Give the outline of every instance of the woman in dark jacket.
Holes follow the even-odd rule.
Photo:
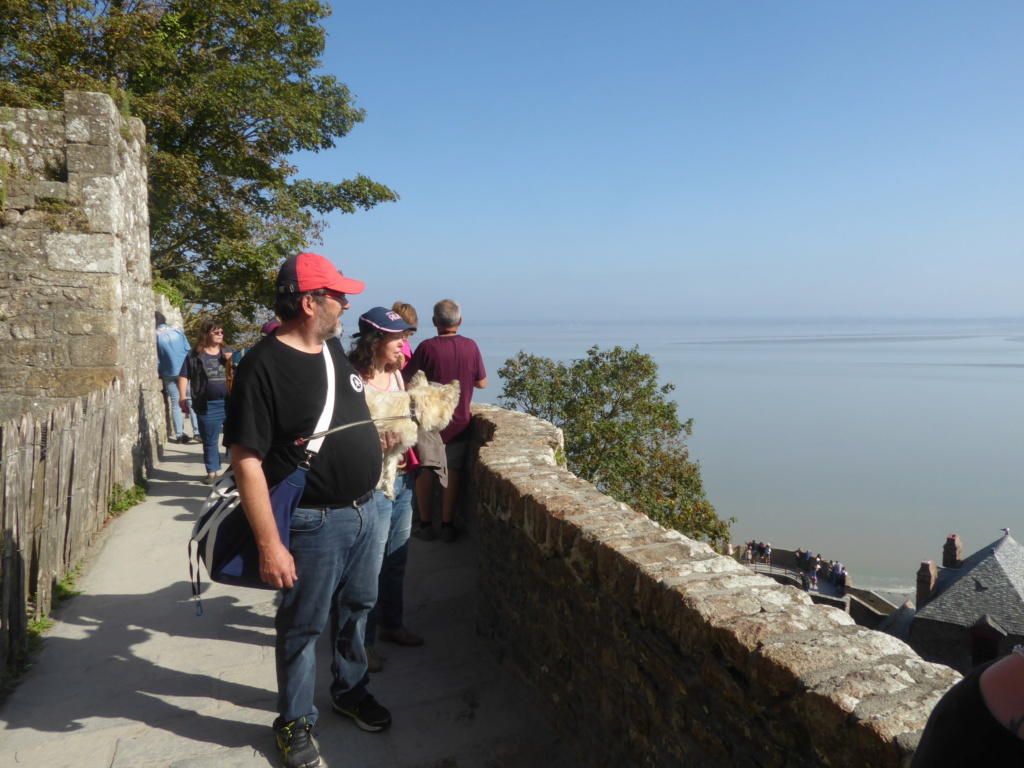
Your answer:
[[[225,344],[223,326],[213,319],[207,318],[202,323],[195,346],[186,357],[179,375],[178,383],[181,407],[185,413],[188,407],[186,392],[191,384],[192,404],[198,419],[200,435],[202,439],[206,476],[203,482],[212,485],[221,467],[219,443],[226,412],[226,400],[228,393],[228,376],[233,349]]]

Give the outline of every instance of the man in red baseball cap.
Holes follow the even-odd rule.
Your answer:
[[[277,294],[302,293],[324,288],[338,293],[359,294],[365,289],[365,284],[360,281],[345,277],[332,262],[320,255],[306,252],[287,259],[281,267],[277,281]]]
[[[369,694],[364,638],[366,617],[376,601],[380,557],[373,492],[382,467],[382,446],[365,402],[362,379],[349,362],[338,337],[341,314],[350,307],[346,294],[362,292],[365,283],[343,276],[329,260],[317,254],[303,253],[284,261],[279,274],[275,309],[282,325],[250,351],[234,382],[225,429],[242,503],[259,547],[261,578],[282,592],[275,623],[279,715],[273,723],[285,768],[312,768],[321,762],[311,731],[319,715],[314,703],[316,640],[330,621],[333,654],[331,691],[334,710],[368,731],[380,731],[391,723],[390,713]],[[291,445],[297,438],[313,435],[324,410],[328,390],[327,365],[333,366],[335,390],[330,427],[366,422],[328,435],[310,463],[305,490],[291,521],[289,546],[283,546],[273,516],[268,490],[288,476],[306,457],[304,448]]]

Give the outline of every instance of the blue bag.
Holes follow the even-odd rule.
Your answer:
[[[198,598],[201,585],[197,562],[193,574],[192,543],[196,545],[197,558],[204,564],[212,581],[234,586],[268,589],[275,589],[261,579],[259,571],[259,553],[251,528],[241,505],[233,471],[229,468],[219,479],[207,499],[193,529],[189,544],[190,576],[193,580],[193,595]],[[305,488],[308,466],[304,464],[298,467],[285,479],[270,489],[270,499],[280,538],[284,546],[288,548],[291,517],[299,502]]]

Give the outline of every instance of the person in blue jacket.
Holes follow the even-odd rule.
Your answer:
[[[156,334],[158,365],[158,373],[169,401],[174,433],[172,441],[186,445],[200,433],[197,418],[191,407],[191,388],[186,389],[186,400],[192,428],[192,438],[184,433],[183,414],[179,400],[178,375],[190,348],[184,332],[181,328],[167,324],[165,316],[161,312],[156,312]]]

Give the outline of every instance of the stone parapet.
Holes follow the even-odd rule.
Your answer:
[[[524,414],[478,404],[473,412],[480,449],[471,482],[468,524],[480,546],[478,626],[500,660],[523,680],[553,725],[585,764],[627,766],[908,766],[931,708],[960,675],[947,667],[923,661],[905,642],[857,626],[846,612],[813,604],[806,593],[753,573],[705,544],[664,528],[568,472],[555,458],[563,454],[561,430]]]

